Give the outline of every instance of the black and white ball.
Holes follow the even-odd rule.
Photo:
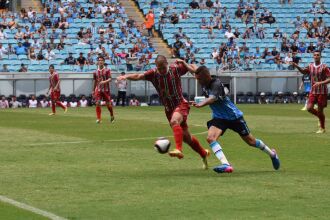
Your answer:
[[[158,138],[155,142],[154,147],[156,151],[162,154],[164,154],[168,152],[171,144],[169,140],[168,139],[164,137],[162,137]]]

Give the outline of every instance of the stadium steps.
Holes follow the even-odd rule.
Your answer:
[[[36,13],[41,12],[43,11],[43,7],[40,0],[21,0],[21,8],[25,8],[27,12],[30,6],[31,8],[32,6],[33,10],[35,10],[38,12]]]
[[[137,25],[142,25],[145,21],[143,14],[139,9],[134,0],[119,0],[119,1],[125,9],[127,15],[135,20],[136,20]],[[154,35],[155,37],[151,39],[153,46],[158,53],[159,54],[164,55],[169,61],[170,64],[173,60],[171,57],[171,52],[167,44],[159,37],[158,33],[154,31]],[[147,35],[147,30],[144,30],[143,35]]]

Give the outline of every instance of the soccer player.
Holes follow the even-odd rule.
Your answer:
[[[51,103],[52,113],[48,114],[51,115],[55,115],[56,113],[56,105],[60,106],[64,111],[65,114],[67,111],[67,107],[62,104],[59,100],[61,92],[60,89],[60,80],[59,75],[55,70],[54,65],[50,65],[49,68],[49,72],[50,74],[49,79],[50,85],[48,91],[46,95],[48,96],[50,94],[51,99]]]
[[[280,168],[280,162],[276,152],[274,149],[270,149],[263,141],[252,136],[248,127],[243,117],[243,113],[232,103],[230,99],[226,96],[224,87],[219,78],[212,78],[208,69],[204,66],[196,67],[195,65],[190,67],[194,69],[195,77],[202,86],[207,98],[203,101],[199,103],[192,103],[196,108],[200,108],[209,105],[212,110],[212,119],[207,122],[208,132],[207,140],[216,157],[221,161],[221,165],[215,167],[213,170],[218,173],[229,173],[233,172],[233,168],[228,161],[222,150],[222,148],[218,140],[218,138],[224,134],[227,129],[231,129],[240,135],[243,140],[249,145],[261,150],[270,156],[274,169],[277,170]],[[188,65],[184,61],[184,65]]]
[[[308,98],[311,88],[311,79],[309,74],[304,74],[302,78],[302,83],[301,81],[300,89],[301,89],[303,85],[304,87],[304,91],[306,96],[305,105],[305,106],[300,110],[305,111],[307,110]]]
[[[307,67],[303,68],[299,67],[297,63],[291,63],[294,67],[298,69],[302,74],[306,74],[310,75],[311,81],[311,89],[308,100],[307,111],[319,118],[319,129],[316,133],[320,134],[325,133],[325,120],[324,109],[327,105],[327,95],[328,93],[327,84],[330,83],[330,71],[326,64],[321,63],[321,51],[314,51],[313,55],[314,59],[314,63],[310,63]],[[317,109],[318,110],[314,109],[314,104],[317,104]]]
[[[181,63],[175,63],[171,65],[168,64],[166,57],[158,55],[155,61],[156,65],[156,68],[147,71],[143,74],[132,74],[122,75],[118,77],[118,81],[124,79],[131,80],[145,80],[149,81],[153,84],[157,91],[165,108],[165,113],[168,120],[173,131],[176,147],[177,148],[169,152],[170,157],[176,157],[181,160],[184,156],[182,149],[183,142],[187,143],[193,150],[199,154],[202,159],[204,169],[208,169],[207,160],[207,156],[209,156],[209,151],[203,148],[195,137],[191,135],[188,129],[187,120],[190,108],[189,103],[183,98],[181,83],[181,76],[190,71],[190,66],[185,66]]]
[[[105,61],[104,57],[98,57],[98,68],[93,74],[94,80],[93,91],[93,95],[96,102],[96,114],[97,118],[96,123],[100,123],[101,121],[101,104],[102,100],[105,101],[107,107],[110,113],[110,122],[113,123],[115,118],[114,117],[113,108],[111,102],[110,87],[111,75],[111,71],[105,67]]]

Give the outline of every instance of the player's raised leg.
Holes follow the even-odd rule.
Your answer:
[[[269,155],[272,161],[273,167],[276,171],[277,170],[280,168],[280,161],[275,149],[271,149],[261,140],[256,138],[250,134],[249,134],[245,136],[241,136],[241,137],[245,142],[251,146],[255,147],[266,153],[268,155]]]
[[[184,156],[182,152],[183,136],[183,130],[181,126],[180,127],[181,122],[182,124],[183,118],[182,114],[178,112],[174,112],[170,120],[170,125],[172,129],[174,138],[175,139],[176,149],[173,150],[169,152],[169,155],[172,157],[177,157],[178,159],[182,159]]]

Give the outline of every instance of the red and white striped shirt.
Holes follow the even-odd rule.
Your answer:
[[[60,91],[60,86],[59,84],[56,90],[54,90],[54,89],[57,84],[59,80],[59,74],[56,72],[55,72],[49,76],[50,87],[52,90],[53,91]]]
[[[316,82],[320,82],[325,80],[330,77],[330,71],[326,64],[321,63],[320,65],[316,66],[315,63],[310,63],[308,67],[306,69],[311,79],[311,84],[312,88],[311,90],[311,94],[328,94],[328,92],[327,85],[325,84],[320,85],[316,87],[313,87],[313,86]]]
[[[111,78],[111,73],[110,69],[104,68],[103,69],[99,69],[95,71],[93,75],[94,75],[94,79],[96,83],[96,88],[99,92],[103,92],[108,93],[110,92],[110,84],[108,83],[102,85],[98,84],[102,81],[109,80],[107,79]]]
[[[168,70],[166,74],[160,74],[157,70],[157,68],[149,70],[144,73],[145,79],[149,81],[153,84],[159,95],[162,102],[165,107],[166,111],[172,111],[179,105],[183,102],[187,102],[182,95],[181,76],[187,73],[188,69],[184,65],[180,63],[177,63],[170,65]]]

